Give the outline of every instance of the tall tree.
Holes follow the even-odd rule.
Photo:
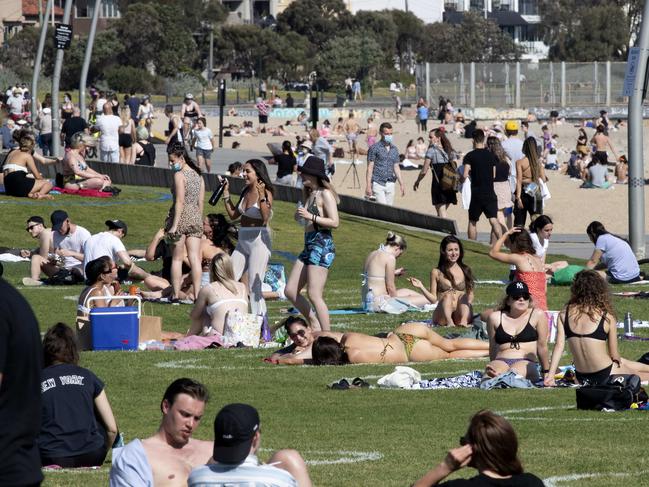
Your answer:
[[[347,9],[343,0],[295,0],[277,17],[277,28],[279,33],[287,33],[292,31],[305,37],[313,44],[319,48],[323,47],[327,40],[335,36],[339,31],[348,29],[352,24],[353,20],[352,14]]]
[[[419,44],[423,37],[424,28],[424,22],[411,12],[393,9],[389,11],[397,28],[397,36],[395,48],[399,66],[402,71],[410,67],[414,67],[415,60],[414,55],[419,48]]]
[[[380,45],[371,37],[362,32],[356,35],[348,35],[335,37],[326,42],[323,48],[319,51],[316,61],[316,68],[320,77],[330,84],[341,86],[347,77],[362,77],[370,73],[378,64],[379,58],[371,55],[372,52],[378,52]]]
[[[541,0],[540,11],[545,43],[550,46],[549,59],[560,61],[593,61],[622,60],[626,58],[626,52],[630,37],[631,21],[626,11],[633,14],[636,23],[640,8],[635,1],[607,0]]]

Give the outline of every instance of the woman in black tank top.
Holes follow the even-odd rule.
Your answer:
[[[617,322],[612,305],[607,282],[595,270],[584,270],[577,274],[571,288],[571,295],[567,305],[559,314],[556,340],[549,372],[544,379],[545,386],[555,386],[554,376],[562,356],[566,341],[570,349],[578,382],[596,385],[606,382],[611,374],[637,374],[643,382],[649,380],[649,365],[624,359],[619,355],[617,337]]]

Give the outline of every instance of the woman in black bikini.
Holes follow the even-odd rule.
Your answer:
[[[544,382],[546,386],[555,386],[554,375],[562,356],[566,341],[572,354],[578,382],[594,385],[604,383],[611,374],[636,374],[644,381],[649,381],[649,365],[624,359],[619,354],[617,340],[617,322],[610,299],[608,284],[595,270],[584,270],[577,274],[571,288],[571,296],[564,310],[560,313],[557,328],[557,336],[549,372],[545,375]]]
[[[506,296],[498,311],[492,312],[487,321],[491,360],[486,367],[485,376],[494,377],[506,372],[510,371],[536,382],[540,377],[538,369],[538,360],[542,365],[542,372],[547,372],[549,368],[549,362],[547,342],[548,338],[548,327],[545,313],[539,309],[530,307],[530,294],[526,284],[520,281],[514,281],[506,287]]]

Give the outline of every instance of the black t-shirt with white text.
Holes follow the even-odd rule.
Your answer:
[[[466,154],[463,161],[465,165],[469,165],[471,169],[470,173],[471,185],[471,189],[473,193],[490,194],[494,194],[494,168],[497,164],[498,160],[492,152],[483,148],[475,149]]]
[[[94,400],[102,391],[105,385],[91,371],[72,364],[56,364],[43,369],[41,377],[42,411],[42,424],[38,442],[42,457],[70,457],[92,452],[104,446],[104,439],[99,428],[95,414]]]
[[[0,373],[2,377],[0,384],[0,486],[31,485],[42,481],[41,464],[36,439],[40,429],[41,400],[40,393],[40,377],[42,366],[42,349],[38,323],[29,305],[22,295],[4,280],[0,278]]]

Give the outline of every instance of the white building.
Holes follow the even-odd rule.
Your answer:
[[[379,11],[389,9],[409,11],[426,23],[443,22],[444,0],[344,0],[349,10],[354,14],[361,10],[368,11]]]
[[[461,23],[464,12],[471,11],[479,12],[492,19],[520,45],[524,48],[525,52],[521,58],[536,61],[547,58],[549,47],[543,42],[540,27],[539,0],[444,0],[444,21],[452,23]]]

